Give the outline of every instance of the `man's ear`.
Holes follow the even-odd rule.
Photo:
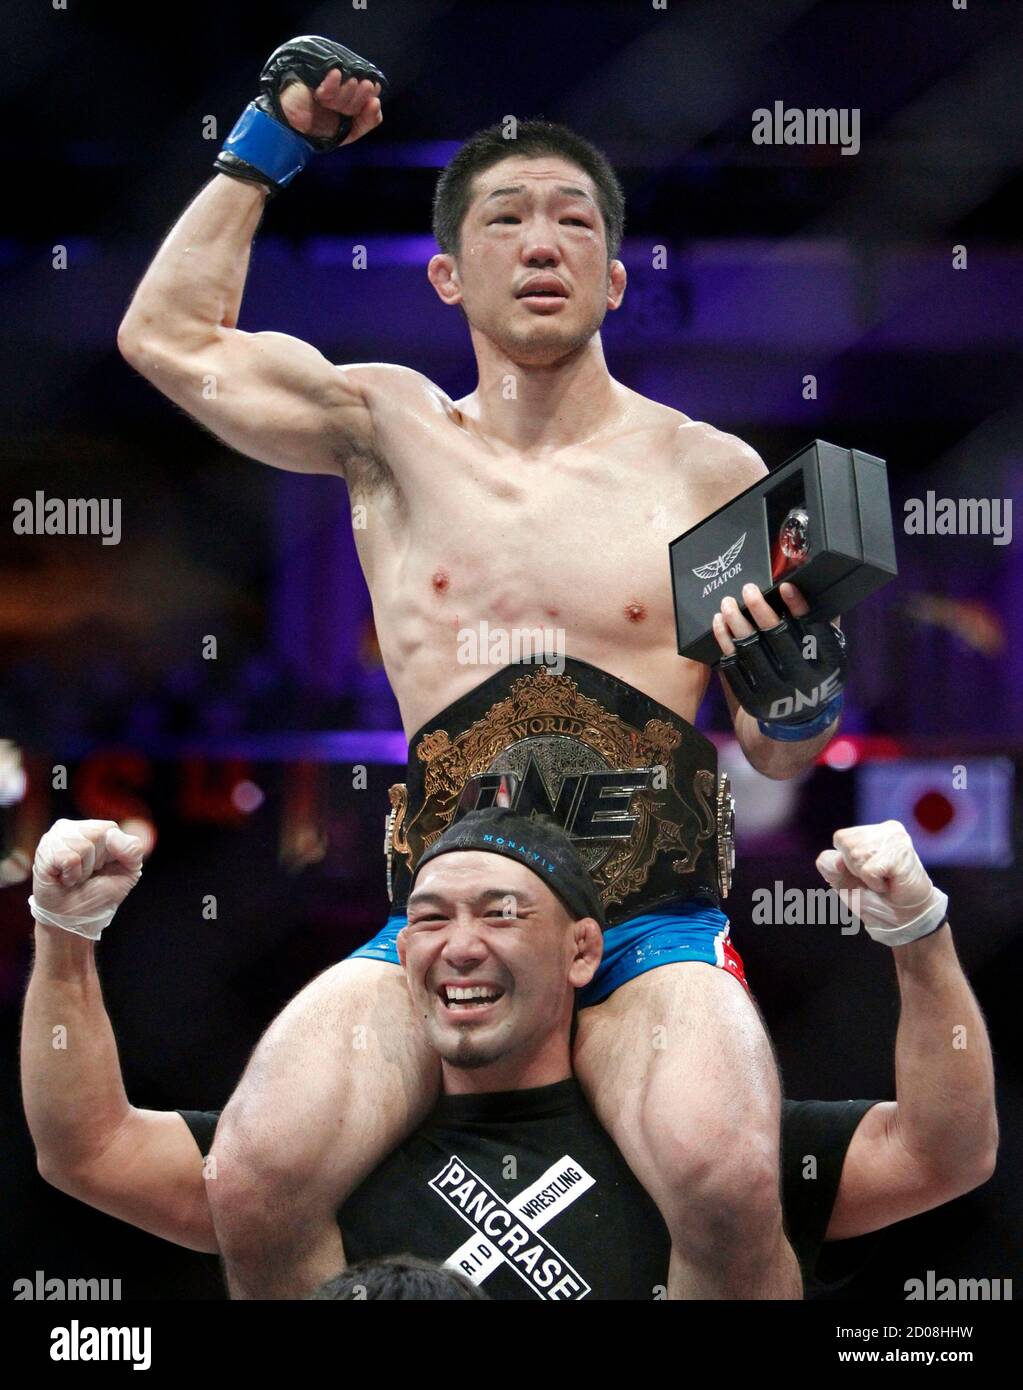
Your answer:
[[[427,277],[444,303],[450,306],[458,305],[461,301],[462,293],[458,278],[457,267],[454,257],[445,253],[433,255],[428,264]]]
[[[569,982],[577,989],[589,983],[595,974],[602,958],[603,948],[603,934],[599,925],[593,918],[584,918],[573,923],[575,955],[570,968]]]
[[[395,941],[396,948],[402,968],[405,969],[406,965],[406,958],[407,926],[401,929],[398,934]]]
[[[625,293],[627,282],[627,272],[623,263],[619,260],[613,260],[609,266],[608,279],[607,305],[609,310],[613,311],[619,308]]]

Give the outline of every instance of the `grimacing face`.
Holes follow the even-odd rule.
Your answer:
[[[616,310],[624,294],[627,273],[619,260],[608,264],[604,224],[593,180],[571,161],[557,156],[510,157],[474,176],[472,197],[462,224],[458,257],[440,255],[432,257],[427,274],[445,303],[462,305],[472,329],[493,341],[513,361],[527,365],[551,365],[586,344],[599,329],[608,310]]]
[[[587,931],[533,871],[503,855],[471,850],[441,854],[419,872],[408,905],[408,924],[398,936],[398,947],[414,1006],[432,1046],[449,1064],[466,1068],[486,1066],[567,1026],[575,989],[589,981],[599,960],[599,950],[581,954],[579,943]]]

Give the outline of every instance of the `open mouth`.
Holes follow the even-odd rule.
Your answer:
[[[442,986],[437,992],[444,1006],[453,1012],[473,1012],[491,1006],[504,996],[504,990],[495,986],[482,985],[461,987],[451,986]]]
[[[533,301],[546,300],[544,301],[561,300],[567,299],[567,292],[563,286],[556,277],[550,276],[541,277],[537,276],[526,284],[521,291],[517,293],[516,298]]]

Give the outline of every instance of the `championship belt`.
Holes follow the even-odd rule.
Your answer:
[[[686,721],[621,680],[585,662],[566,657],[563,672],[525,661],[502,668],[429,722],[410,741],[406,783],[391,786],[385,840],[389,896],[396,911],[404,908],[418,858],[449,825],[473,809],[506,804],[522,815],[548,814],[567,831],[596,883],[611,925],[674,899],[693,898],[718,906],[728,892],[733,864],[733,805],[727,775],[717,776],[717,754],[713,744]]]

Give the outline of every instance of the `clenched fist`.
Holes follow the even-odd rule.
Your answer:
[[[373,129],[383,121],[380,98],[380,84],[351,77],[346,80],[335,67],[314,90],[297,79],[282,89],[279,98],[280,107],[292,128],[306,136],[321,139],[332,139],[339,131],[342,115],[352,119],[352,128],[341,144],[348,145]]]
[[[893,820],[878,824],[838,830],[832,839],[836,848],[822,852],[815,861],[819,872],[847,905],[852,907],[873,939],[894,946],[905,944],[938,928],[945,919],[948,897],[934,886],[922,864],[909,835],[902,824]],[[850,904],[850,892],[857,895]]]
[[[113,821],[60,819],[44,834],[37,848],[33,866],[33,894],[29,901],[35,918],[96,940],[142,874],[143,846],[139,838],[123,833]]]
[[[261,71],[259,95],[246,107],[215,160],[214,168],[230,177],[264,185],[272,195],[288,185],[314,154],[328,152],[362,137],[382,121],[380,95],[387,81],[375,65],[334,41],[320,36],[299,36],[277,48]]]

